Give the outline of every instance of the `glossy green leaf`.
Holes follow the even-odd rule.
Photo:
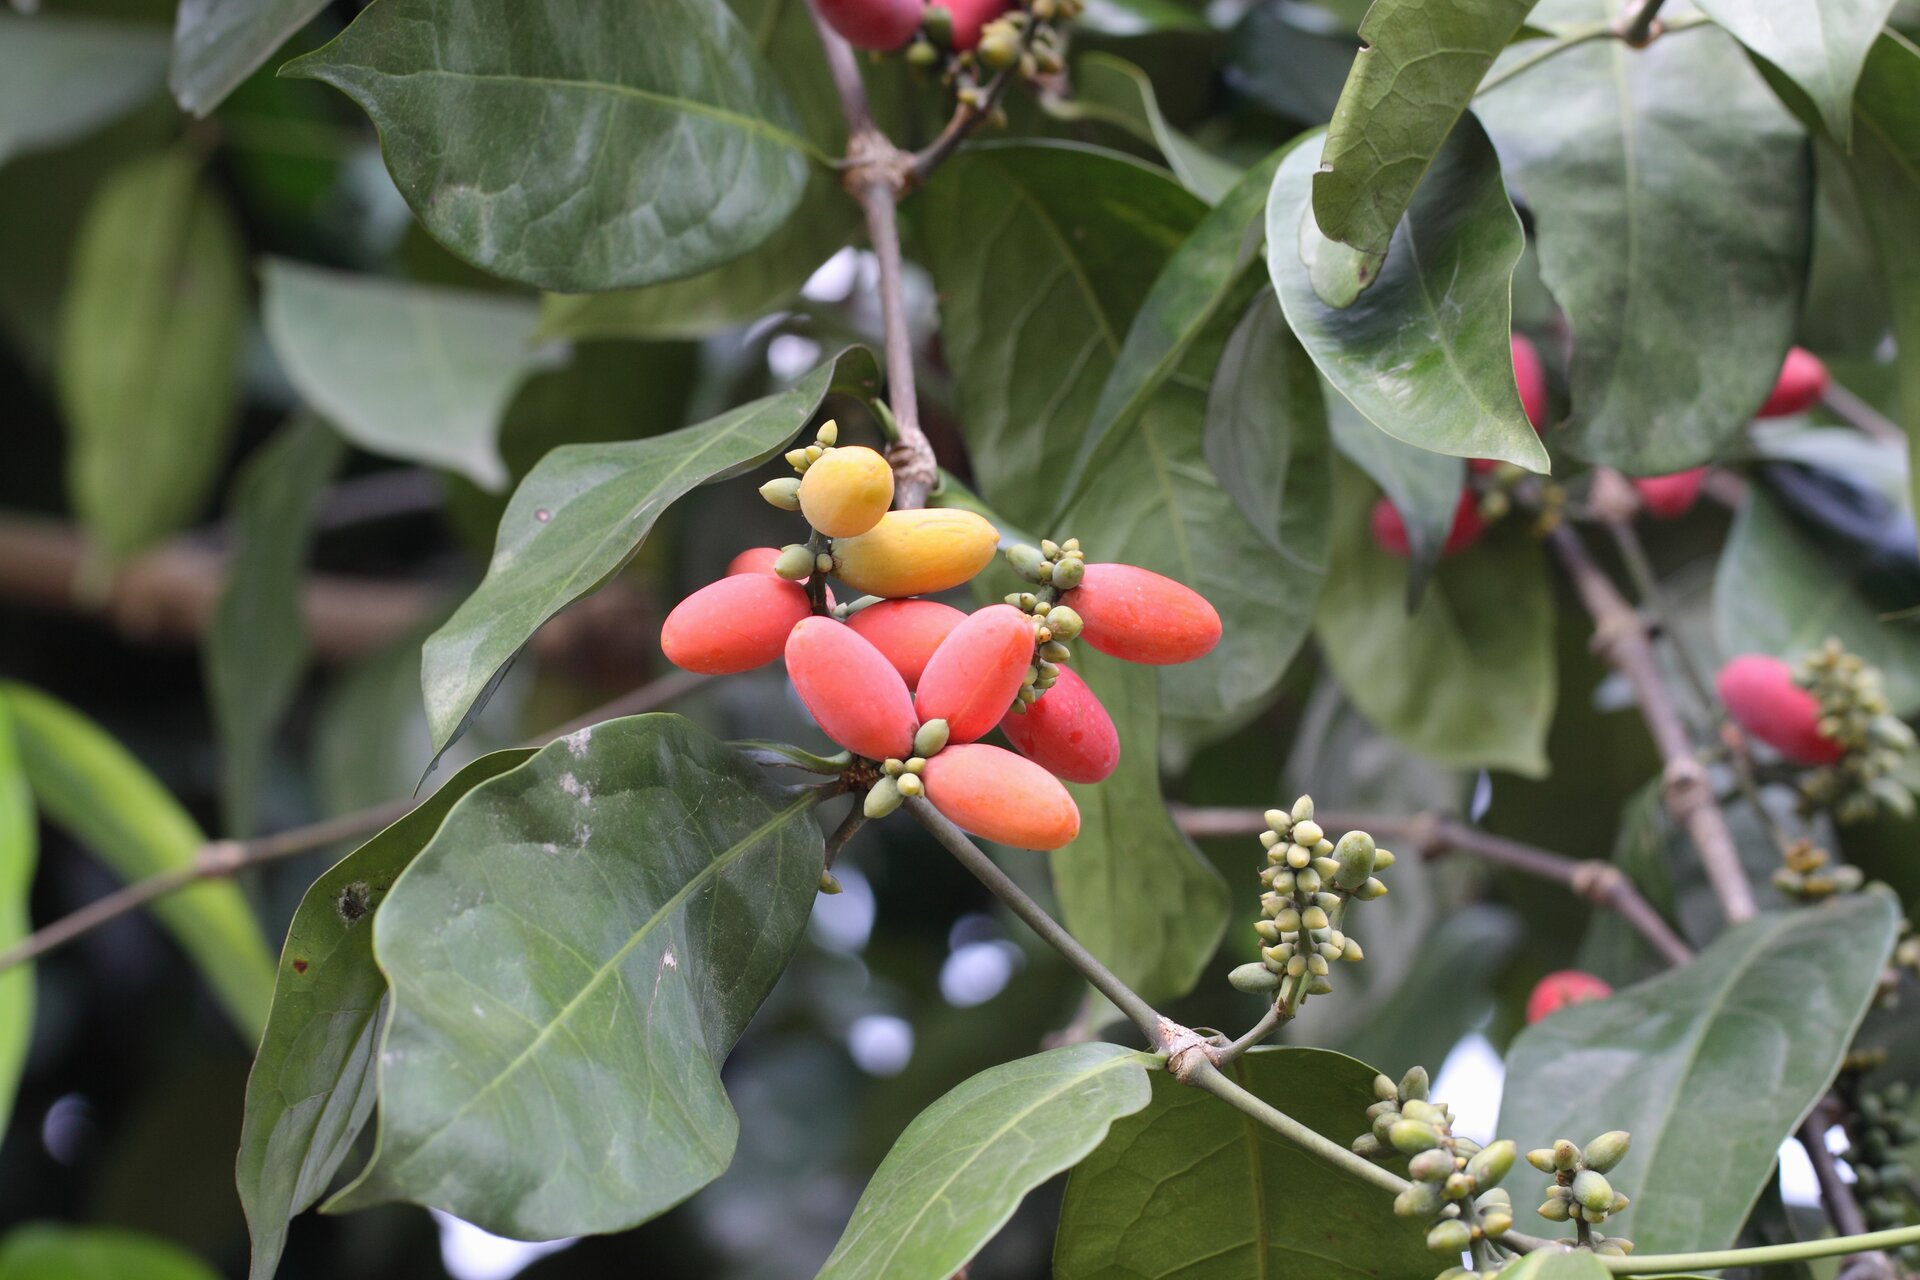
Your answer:
[[[1224,935],[1231,905],[1225,879],[1173,822],[1161,792],[1159,682],[1154,669],[1082,651],[1074,663],[1114,719],[1123,750],[1117,771],[1099,785],[1068,784],[1082,815],[1080,837],[1047,859],[1064,921],[1074,936],[1148,1000],[1175,998],[1191,990]]]
[[[811,154],[788,97],[738,19],[720,0],[652,0],[642,8],[616,0],[553,0],[532,12],[510,0],[378,0],[332,43],[287,65],[282,73],[322,79],[354,98],[375,122],[393,179],[428,230],[451,250],[493,274],[564,293],[630,287],[697,274],[750,250],[774,234],[801,198]]]
[[[1312,208],[1321,233],[1370,255],[1384,256],[1421,181],[1496,57],[1518,31],[1535,0],[1434,4],[1419,0],[1378,0],[1368,11],[1358,31],[1364,45],[1354,61],[1327,130],[1318,170],[1312,176]]]
[[[277,359],[303,400],[354,442],[370,452],[456,471],[486,489],[499,490],[509,479],[498,448],[501,422],[516,390],[531,372],[559,364],[563,351],[535,346],[533,335],[540,318],[536,304],[523,298],[440,288],[315,268],[275,258],[263,265],[263,323]]]
[[[200,180],[199,160],[183,151],[145,156],[116,171],[93,199],[79,233],[61,320],[56,383],[69,431],[68,484],[73,507],[107,556],[121,559],[179,528],[198,514],[217,478],[231,426],[247,304],[239,235],[219,197]]]
[[[1114,1124],[1105,1142],[1079,1165],[1069,1178],[1055,1242],[1053,1273],[1057,1280],[1076,1280],[1123,1275],[1143,1280],[1240,1280],[1297,1275],[1334,1280],[1430,1280],[1437,1267],[1418,1226],[1392,1215],[1390,1194],[1287,1143],[1279,1135],[1212,1096],[1154,1072],[1150,1106]],[[1288,1047],[1252,1050],[1222,1069],[1251,1092],[1343,1146],[1365,1131],[1375,1069],[1354,1059],[1319,1049]]]
[[[1373,546],[1367,524],[1372,489],[1349,467],[1336,468],[1333,563],[1314,623],[1322,653],[1347,696],[1378,727],[1420,754],[1454,767],[1503,769],[1531,777],[1545,776],[1549,767],[1544,747],[1555,701],[1554,599],[1541,548],[1514,528],[1497,529],[1472,548],[1442,562],[1415,613],[1406,613],[1408,564]]]
[[[0,949],[10,948],[30,933],[29,899],[37,860],[37,822],[29,783],[16,745],[8,700],[0,694]],[[11,1114],[32,1034],[35,993],[33,966],[23,963],[0,974],[0,1131],[4,1131]]]
[[[1524,1257],[1510,1266],[1502,1269],[1503,1280],[1607,1280],[1612,1274],[1594,1253],[1580,1252],[1542,1251]],[[1668,1280],[1685,1280],[1685,1277],[1672,1277]]]
[[[1241,177],[1240,167],[1209,152],[1165,121],[1151,79],[1136,65],[1110,53],[1094,51],[1077,58],[1073,66],[1073,97],[1044,100],[1048,110],[1060,118],[1101,120],[1116,125],[1159,151],[1184,188],[1211,204],[1223,197]]]
[[[1881,670],[1890,702],[1904,715],[1920,707],[1920,627],[1906,621],[1882,621],[1884,609],[1861,591],[1862,566],[1846,566],[1808,541],[1774,499],[1757,488],[1738,512],[1715,574],[1713,598],[1715,633],[1723,658],[1757,651],[1792,661],[1834,637]]]
[[[326,7],[326,0],[181,0],[176,14],[172,58],[167,82],[181,108],[197,117],[205,117],[294,34]]]
[[[167,1240],[140,1232],[105,1226],[75,1226],[47,1221],[16,1226],[0,1239],[0,1276],[7,1280],[218,1280],[218,1273],[207,1263]]]
[[[1594,1002],[1569,1007],[1523,1031],[1510,1049],[1498,1132],[1528,1150],[1565,1136],[1583,1142],[1602,1130],[1623,1129],[1634,1135],[1630,1153],[1610,1177],[1635,1200],[1617,1222],[1643,1253],[1720,1249],[1732,1245],[1763,1186],[1770,1180],[1776,1151],[1830,1085],[1871,1000],[1896,932],[1898,909],[1891,895],[1868,894],[1754,919],[1729,929],[1691,964]]]
[[[221,745],[223,810],[229,836],[251,835],[264,761],[276,730],[306,668],[310,649],[300,595],[320,497],[343,461],[346,452],[337,435],[315,419],[295,419],[249,460],[236,482],[231,514],[233,547],[228,576],[203,647],[206,681]]]
[[[1467,115],[1453,131],[1403,219],[1378,278],[1343,307],[1324,299],[1319,264],[1352,257],[1354,251],[1323,237],[1312,220],[1311,191],[1318,155],[1311,140],[1291,151],[1275,175],[1267,210],[1268,267],[1290,325],[1329,381],[1377,427],[1396,438],[1435,452],[1511,461],[1539,472],[1548,471],[1548,456],[1522,410],[1510,353],[1510,282],[1524,245],[1520,223],[1507,199],[1498,161],[1477,122]]]
[[[189,865],[207,841],[192,819],[150,772],[101,728],[64,703],[22,684],[0,684],[9,705],[23,765],[40,810],[128,882]],[[195,962],[242,1037],[252,1044],[260,1034],[273,984],[273,961],[260,929],[238,887],[226,881],[206,880],[169,894],[150,908]]]
[[[530,749],[490,753],[463,769],[417,807],[322,874],[308,889],[289,926],[266,1027],[248,1083],[236,1178],[252,1234],[251,1273],[254,1280],[271,1280],[284,1246],[288,1218],[317,1202],[350,1152],[375,1103],[373,1051],[387,986],[374,961],[372,918],[395,881],[432,838],[453,806],[475,787],[532,757]]]
[[[1506,176],[1532,210],[1542,276],[1572,326],[1571,415],[1556,435],[1577,455],[1636,474],[1665,474],[1711,460],[1742,430],[1770,390],[1797,321],[1811,238],[1811,168],[1804,136],[1729,36],[1702,26],[1635,50],[1610,39],[1583,44],[1481,96],[1474,107],[1499,147]],[[1624,0],[1541,0],[1534,19],[1544,24],[1608,23],[1619,17]]]
[[[952,367],[975,480],[982,497],[1013,520],[1033,528],[1044,524],[1068,496],[1063,488],[1128,329],[1163,264],[1205,214],[1205,206],[1162,171],[1112,152],[1063,143],[975,146],[941,168],[920,198],[922,230],[940,297],[943,347]]]
[[[135,106],[160,86],[166,62],[167,44],[164,30],[142,24],[101,21],[57,13],[31,15],[0,11],[0,165],[15,155],[55,147],[91,132]]]
[[[677,717],[656,714],[608,722],[557,741],[520,767],[471,791],[395,885],[374,920],[374,949],[392,994],[380,1045],[378,1146],[370,1168],[329,1207],[356,1208],[395,1198],[433,1205],[499,1234],[528,1240],[624,1229],[664,1211],[722,1173],[731,1158],[739,1124],[720,1083],[719,1066],[798,946],[817,888],[825,850],[812,810],[818,793],[786,791],[738,754]]]
[[[1850,144],[1855,88],[1869,52],[1895,5],[1895,0],[1700,0],[1699,7],[1755,54],[1789,77],[1815,106],[1822,126],[1843,148]]]
[[[1336,393],[1325,396],[1330,433],[1337,451],[1369,476],[1400,513],[1410,548],[1406,606],[1409,612],[1417,608],[1451,529],[1466,476],[1465,465],[1457,458],[1410,445],[1374,428],[1349,401]]]
[[[1911,448],[1920,440],[1920,238],[1912,233],[1920,214],[1920,47],[1892,30],[1882,34],[1869,53],[1855,99],[1854,149],[1849,166],[1892,305],[1902,419]],[[1916,509],[1920,509],[1920,466],[1909,470]]]
[[[872,1178],[837,1246],[819,1273],[819,1280],[949,1280],[1006,1222],[1029,1191],[1073,1165],[1105,1139],[1113,1122],[1145,1108],[1151,1097],[1147,1056],[1113,1044],[1091,1043],[1065,1047],[1000,1065],[960,1083],[910,1123]]]
[[[1266,108],[1303,125],[1321,125],[1331,118],[1360,45],[1354,31],[1365,10],[1365,3],[1346,5],[1353,13],[1328,12],[1338,6],[1296,0],[1273,0],[1250,7],[1230,33],[1229,82]]]
[[[424,648],[423,682],[436,751],[444,751],[536,630],[563,607],[597,588],[634,555],[664,508],[700,484],[750,468],[779,453],[819,409],[830,390],[869,394],[879,379],[870,353],[854,348],[817,369],[788,390],[743,405],[705,422],[643,440],[561,447],[547,454],[516,490],[501,524],[495,551],[484,581]]]

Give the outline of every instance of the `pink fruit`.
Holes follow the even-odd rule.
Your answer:
[[[1838,742],[1819,733],[1820,707],[1814,696],[1794,681],[1790,665],[1772,656],[1749,654],[1733,658],[1722,667],[1715,682],[1721,699],[1731,717],[1752,736],[1770,745],[1790,762],[1805,765],[1831,764],[1845,753]]]
[[[1636,478],[1632,482],[1646,511],[1656,519],[1675,519],[1687,513],[1694,505],[1701,491],[1707,472],[1707,468],[1699,467],[1668,475]]]
[[[779,657],[795,624],[810,615],[805,589],[766,573],[746,573],[720,578],[680,602],[669,614],[661,630],[661,647],[669,660],[685,670],[714,675],[731,674],[763,666]]]
[[[1604,999],[1612,994],[1611,986],[1597,976],[1578,970],[1564,970],[1548,974],[1533,989],[1526,1004],[1526,1021],[1530,1025],[1569,1005]]]
[[[1373,540],[1380,549],[1398,558],[1409,558],[1411,551],[1404,520],[1389,498],[1380,497],[1370,511],[1369,524]],[[1475,544],[1484,534],[1488,526],[1479,513],[1477,500],[1471,491],[1463,491],[1441,555],[1451,556]]]
[[[1008,0],[938,0],[951,14],[953,48],[967,52],[977,47],[985,24],[998,17],[1010,7]]]
[[[1543,429],[1548,417],[1548,397],[1546,376],[1543,363],[1533,343],[1523,335],[1516,333],[1510,339],[1511,352],[1519,395],[1527,418],[1537,433]]]
[[[909,757],[918,724],[904,680],[880,651],[845,624],[827,617],[809,616],[793,627],[786,641],[785,656],[789,675],[803,704],[829,738],[858,755],[875,760]]]
[[[889,660],[911,689],[917,687],[929,660],[941,643],[968,616],[960,610],[935,601],[920,599],[886,600],[864,608],[848,617],[848,625],[878,648]]]
[[[967,833],[998,843],[1031,850],[1048,851],[1070,843],[1079,833],[1080,815],[1072,797],[1054,776],[1029,759],[995,746],[977,743],[949,746],[928,759],[922,775],[929,803]]]
[[[969,743],[983,736],[997,724],[1017,696],[1034,655],[1034,627],[1030,617],[1011,605],[1000,604],[981,609],[956,626],[927,662],[916,689],[915,708],[922,724],[939,718],[948,722],[949,742]]]
[[[1081,638],[1098,651],[1125,660],[1156,665],[1183,663],[1206,655],[1219,643],[1222,622],[1211,604],[1187,586],[1146,569],[1118,563],[1087,564],[1080,585],[1066,594],[1065,601],[1083,620]]]
[[[779,549],[770,547],[756,547],[744,550],[736,555],[728,564],[725,571],[728,576],[746,573],[772,573],[774,565],[781,553]]]
[[[1113,721],[1094,693],[1073,669],[1062,667],[1056,683],[1024,711],[1011,711],[999,722],[1003,732],[1019,752],[1066,782],[1095,783],[1105,780],[1116,769],[1122,748]]]
[[[1804,411],[1819,401],[1828,386],[1829,376],[1825,365],[1816,355],[1796,345],[1789,350],[1772,391],[1758,412],[1757,417],[1767,418],[1791,415]]]
[[[822,19],[851,44],[862,49],[881,51],[897,49],[911,39],[921,24],[924,12],[922,0],[814,0]]]

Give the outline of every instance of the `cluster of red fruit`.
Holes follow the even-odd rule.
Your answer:
[[[1835,764],[1845,753],[1844,744],[1822,730],[1823,709],[1818,699],[1797,681],[1791,664],[1767,655],[1749,654],[1735,657],[1721,668],[1716,678],[1717,691],[1729,715],[1750,735],[1774,748],[1789,763],[1808,766]]]
[[[1790,349],[1771,393],[1756,415],[1763,419],[1802,413],[1820,400],[1828,385],[1828,372],[1818,357],[1800,347]],[[1704,482],[1708,468],[1698,467],[1667,475],[1635,478],[1631,482],[1648,514],[1659,519],[1678,519],[1694,506]],[[1511,336],[1512,357],[1523,409],[1536,432],[1542,431],[1548,416],[1548,399],[1545,369],[1537,349],[1524,335]],[[1463,491],[1441,555],[1453,555],[1475,544],[1489,527],[1478,496],[1470,486]],[[1370,514],[1370,530],[1376,546],[1403,559],[1411,553],[1404,520],[1389,498],[1378,498]],[[1475,475],[1493,472],[1500,464],[1486,459],[1474,459],[1468,464]]]
[[[964,831],[1000,843],[1037,850],[1057,849],[1079,834],[1079,810],[1060,780],[1097,783],[1117,766],[1121,744],[1110,716],[1081,678],[1053,661],[1075,637],[1112,656],[1148,663],[1185,662],[1212,650],[1222,632],[1218,615],[1200,595],[1163,576],[1127,564],[1085,563],[1075,543],[1011,559],[1047,564],[1048,585],[970,614],[925,596],[963,585],[988,565],[998,544],[997,530],[977,514],[954,510],[891,510],[893,475],[881,455],[863,447],[835,447],[836,428],[828,422],[815,445],[787,455],[801,476],[762,487],[770,502],[802,511],[817,534],[811,545],[753,548],[734,558],[725,576],[684,599],[666,618],[660,642],[668,659],[684,669],[709,674],[745,672],[783,658],[800,700],[830,739],[879,767],[865,806],[869,816],[882,816],[907,798],[922,796]],[[836,609],[828,592],[819,613],[806,585],[814,574],[833,576],[866,596]],[[978,742],[998,726],[1020,754]]]
[[[932,10],[945,10],[944,24],[935,16],[932,21],[952,32],[948,41],[955,50],[970,51],[979,44],[983,27],[1010,7],[1009,0],[942,0],[936,5],[923,0],[815,0],[822,19],[853,46],[874,51],[891,51],[906,45],[930,18]]]

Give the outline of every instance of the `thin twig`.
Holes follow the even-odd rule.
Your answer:
[[[1210,1064],[1203,1064],[1195,1069],[1189,1082],[1275,1131],[1294,1145],[1387,1193],[1397,1195],[1409,1186],[1406,1180],[1323,1136],[1249,1092]]]
[[[855,805],[825,841],[824,869],[831,870],[839,855],[857,832],[867,821],[857,796]]]
[[[271,835],[245,840],[218,840],[202,845],[188,864],[131,883],[47,925],[0,954],[0,973],[33,960],[118,918],[200,881],[230,877],[245,869],[296,856],[378,833],[410,812],[425,797],[401,799]],[[648,712],[676,700],[709,678],[677,671],[619,697],[583,717],[530,739],[526,746],[542,746],[572,732],[611,719]]]
[[[1483,80],[1474,93],[1476,97],[1494,89],[1540,64],[1569,50],[1600,39],[1626,39],[1623,32],[1606,23],[1590,23],[1564,28],[1559,36],[1544,43]],[[1671,34],[1706,24],[1709,20],[1703,15],[1684,15],[1662,25],[1661,34]]]
[[[1618,35],[1626,43],[1636,48],[1643,47],[1663,30],[1656,21],[1664,0],[1638,0],[1637,4],[1622,15],[1617,28]]]
[[[1902,428],[1848,388],[1836,383],[1830,383],[1822,395],[1823,406],[1854,428],[1879,441],[1890,443],[1904,443],[1906,438]]]
[[[1687,830],[1727,920],[1736,923],[1753,917],[1758,907],[1730,831],[1671,694],[1663,681],[1645,622],[1593,560],[1577,534],[1564,523],[1551,532],[1547,539],[1569,574],[1595,625],[1594,649],[1629,682],[1664,765],[1664,799],[1673,819]]]

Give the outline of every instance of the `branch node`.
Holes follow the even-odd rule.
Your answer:
[[[246,866],[249,861],[248,847],[242,842],[233,840],[216,840],[203,845],[195,861],[195,868],[198,875],[207,878],[230,877]]]
[[[1209,1038],[1162,1015],[1159,1019],[1160,1039],[1167,1056],[1167,1070],[1182,1084],[1193,1085],[1195,1076],[1204,1067],[1216,1067],[1220,1060],[1220,1048],[1210,1042]]]
[[[841,172],[841,181],[846,190],[858,200],[866,191],[877,189],[886,192],[891,200],[897,201],[912,190],[918,181],[912,156],[895,145],[884,132],[869,124],[854,130],[849,137]]]
[[[1608,906],[1615,903],[1620,892],[1628,883],[1626,876],[1619,868],[1605,862],[1586,860],[1573,867],[1570,884],[1576,894],[1595,905]]]

